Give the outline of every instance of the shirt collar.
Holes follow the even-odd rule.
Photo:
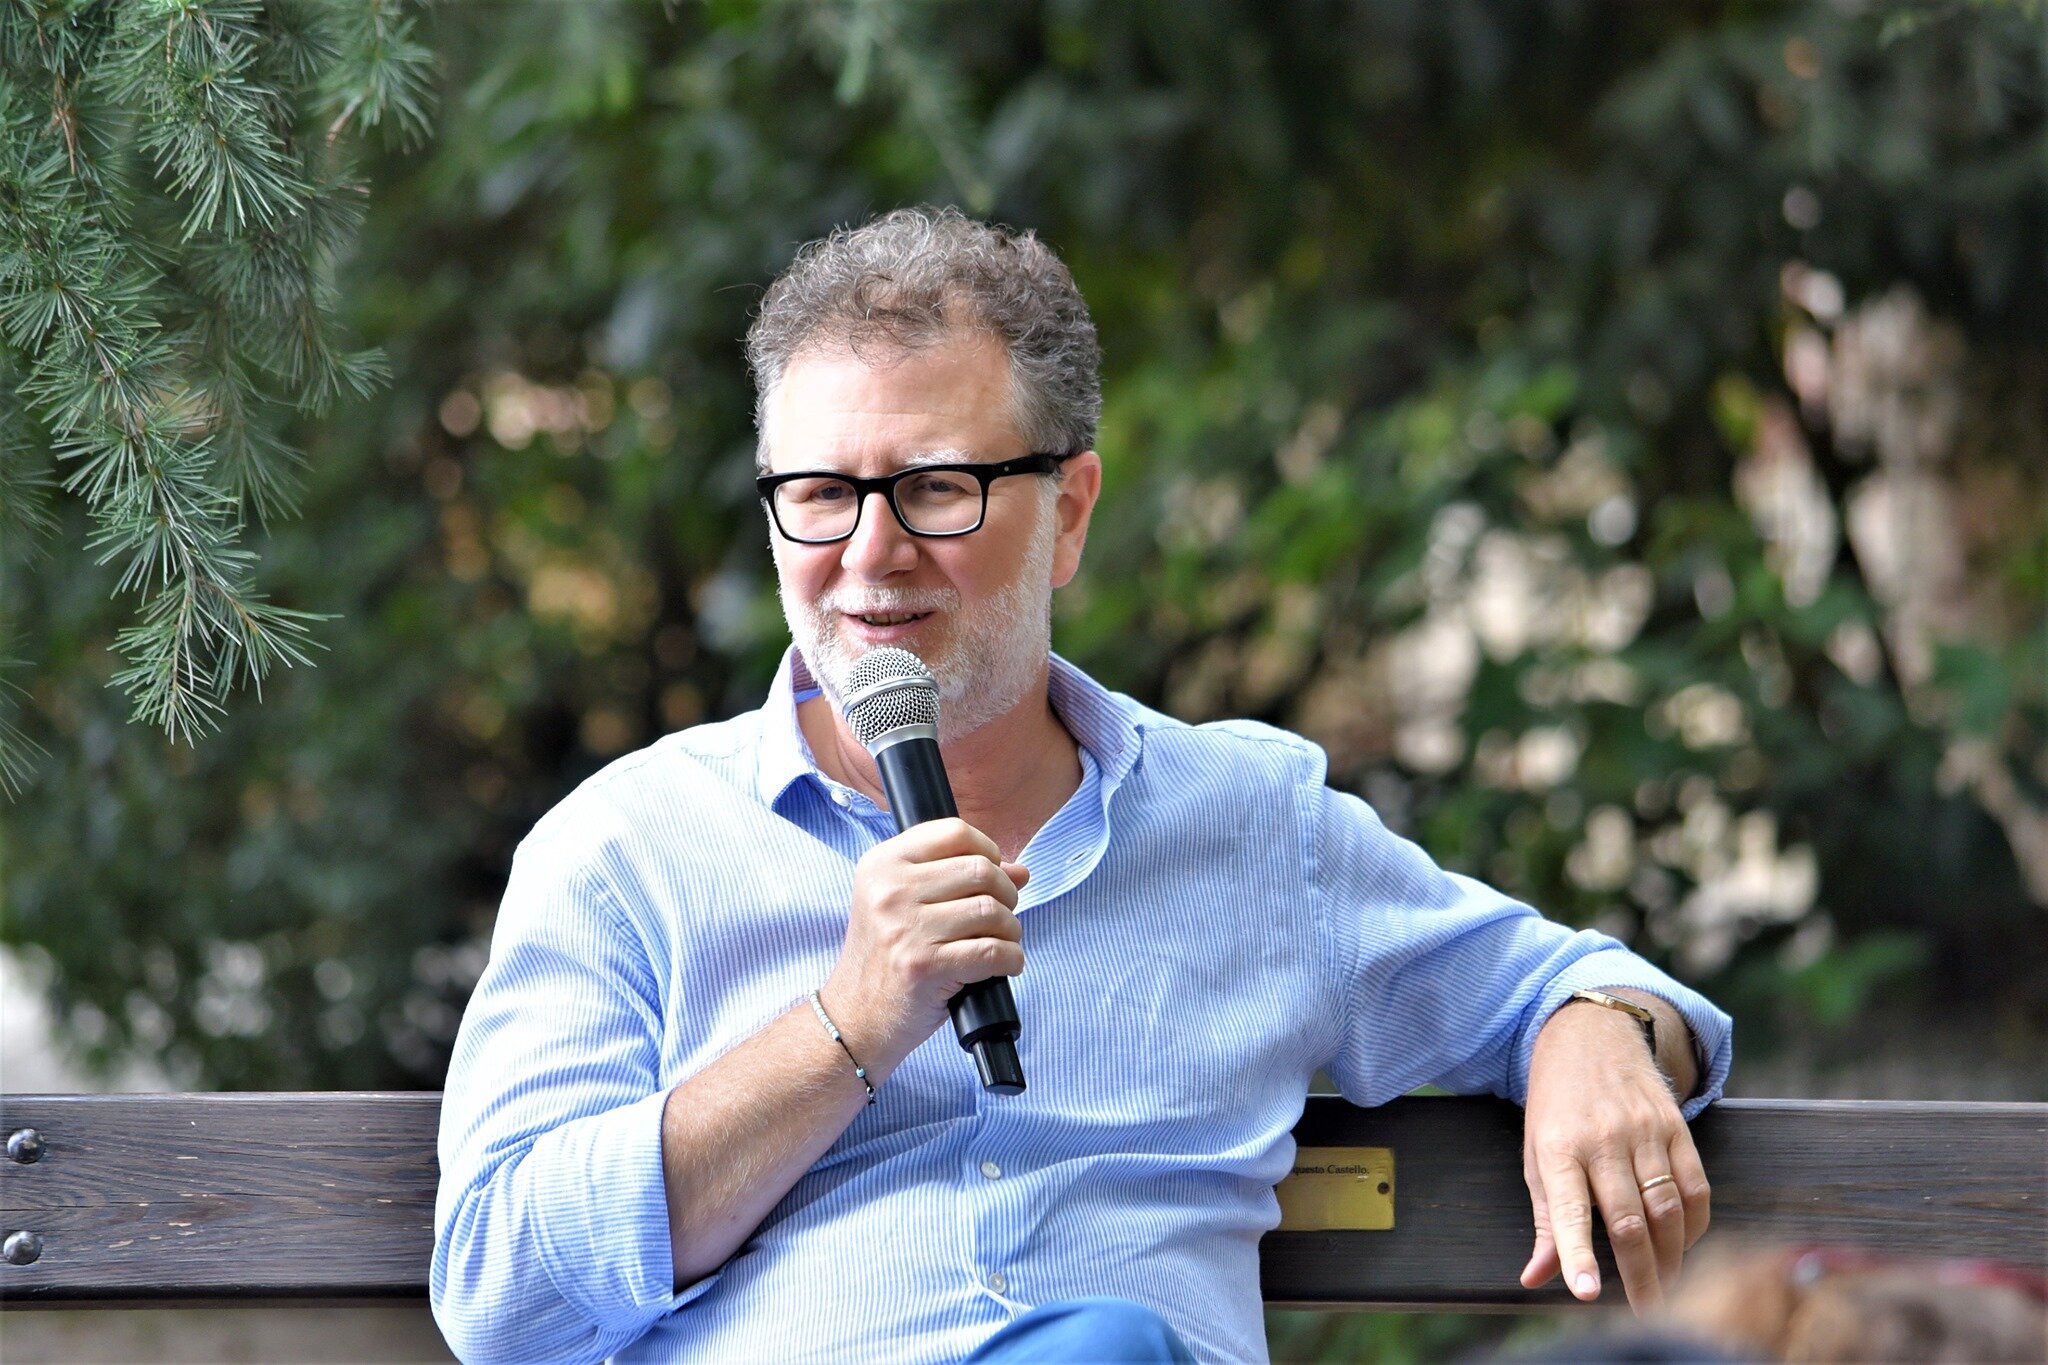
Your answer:
[[[1051,703],[1069,731],[1096,762],[1106,792],[1113,791],[1137,762],[1142,728],[1128,699],[1108,691],[1084,672],[1055,653],[1051,656],[1048,689]]]
[[[817,691],[818,685],[794,644],[786,650],[760,713],[760,734],[757,750],[757,792],[764,805],[774,809],[782,796],[794,783],[806,777],[822,782],[797,718],[796,704]]]
[[[1055,654],[1051,655],[1048,682],[1050,701],[1067,728],[1098,766],[1105,791],[1113,791],[1136,763],[1142,730],[1128,701],[1113,694],[1072,664]],[[764,804],[773,809],[793,784],[806,777],[822,785],[827,781],[817,767],[797,718],[796,704],[817,692],[818,684],[794,644],[785,653],[760,714],[761,729],[757,752],[757,793]]]

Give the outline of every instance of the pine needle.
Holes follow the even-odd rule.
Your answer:
[[[415,0],[136,0],[120,5],[0,4],[0,388],[9,416],[0,454],[0,524],[7,554],[51,529],[45,498],[50,464],[91,511],[90,548],[119,571],[114,591],[140,598],[139,616],[115,641],[127,664],[113,680],[129,694],[134,715],[188,744],[216,727],[235,688],[259,689],[272,668],[310,663],[316,615],[272,604],[253,588],[247,523],[292,513],[305,458],[279,432],[291,411],[321,412],[372,391],[388,374],[380,353],[352,345],[339,322],[334,270],[360,225],[364,191],[348,166],[349,143],[372,128],[409,143],[426,137],[432,56],[415,38]],[[20,790],[32,746],[0,708],[0,789]]]

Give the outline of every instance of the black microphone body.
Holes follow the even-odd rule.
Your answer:
[[[1020,1033],[1020,1018],[1009,979],[998,976],[965,985],[949,1002],[949,1010],[961,1047],[973,1055],[985,1090],[997,1093],[1019,1094],[1027,1087],[1015,1041]],[[900,831],[925,822],[957,816],[958,811],[936,739],[920,735],[897,740],[873,753],[892,815]]]

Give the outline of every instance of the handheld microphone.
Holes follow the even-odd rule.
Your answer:
[[[874,758],[898,830],[958,814],[937,741],[939,702],[935,679],[919,657],[906,649],[882,646],[857,659],[850,673],[843,711],[850,729]],[[985,1091],[1014,1095],[1027,1088],[1015,1041],[1020,1031],[1020,1019],[1009,979],[997,976],[963,986],[948,1004],[960,1045],[973,1056]]]

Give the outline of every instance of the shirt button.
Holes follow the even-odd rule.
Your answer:
[[[991,1161],[984,1161],[979,1168],[982,1174],[987,1178],[991,1180],[999,1179],[1003,1173],[999,1165]]]
[[[987,1285],[993,1291],[999,1293],[1005,1292],[1007,1285],[1006,1279],[999,1271],[988,1276]]]
[[[843,808],[851,805],[851,794],[843,789],[836,789],[832,794],[832,799]]]

